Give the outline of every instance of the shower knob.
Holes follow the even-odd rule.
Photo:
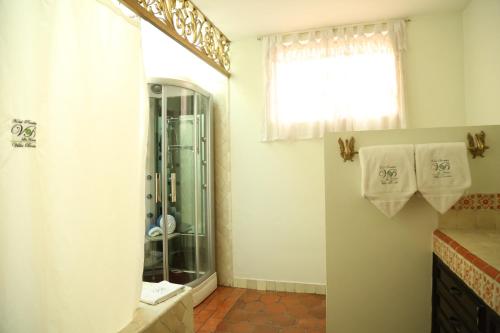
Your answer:
[[[148,213],[147,216],[148,218],[152,218],[153,217],[153,213]]]
[[[151,175],[147,175],[147,180],[151,180],[152,178],[152,176]]]
[[[145,197],[148,199],[152,199],[152,194],[149,194]]]

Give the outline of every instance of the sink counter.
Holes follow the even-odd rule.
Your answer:
[[[441,228],[440,230],[461,246],[500,272],[500,232],[495,230],[477,229],[445,229]]]
[[[434,253],[461,279],[489,306],[498,314],[500,314],[500,232],[493,230],[469,229],[439,229],[434,232],[433,244]]]

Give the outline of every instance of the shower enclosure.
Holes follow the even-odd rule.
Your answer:
[[[193,287],[195,304],[216,288],[214,253],[213,182],[212,159],[212,100],[209,94],[196,86],[182,81],[163,79],[153,79],[148,85],[150,113],[149,118],[148,150],[146,172],[146,220],[145,251],[143,281],[156,282],[164,280]]]

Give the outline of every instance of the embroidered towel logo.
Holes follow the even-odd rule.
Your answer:
[[[393,166],[380,166],[379,169],[379,176],[381,184],[385,185],[392,184],[396,184],[399,182],[398,173],[397,167]]]
[[[434,178],[440,178],[451,177],[451,168],[450,161],[448,160],[431,160],[431,162],[432,174]]]
[[[35,148],[36,146],[36,129],[37,123],[29,120],[12,119],[12,123],[11,132],[12,136],[11,141],[13,147],[18,148],[22,147]]]

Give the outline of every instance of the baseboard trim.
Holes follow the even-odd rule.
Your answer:
[[[239,288],[243,288],[259,290],[268,291],[281,291],[286,292],[305,293],[309,293],[325,295],[326,293],[326,284],[312,284],[295,282],[283,281],[264,280],[258,279],[249,279],[239,278],[235,277],[233,281],[233,286]]]

